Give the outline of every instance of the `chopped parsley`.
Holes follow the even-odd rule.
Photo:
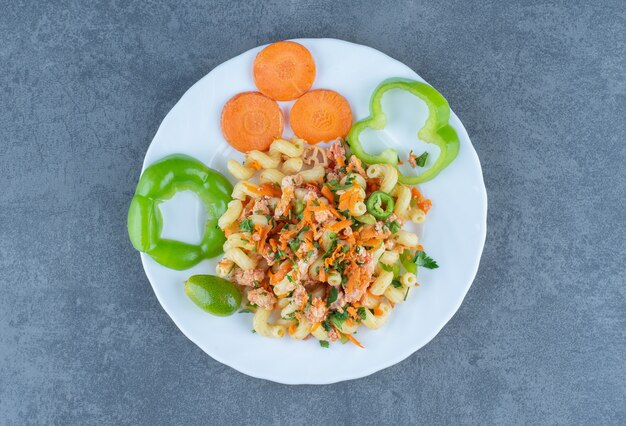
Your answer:
[[[417,250],[415,257],[413,261],[418,265],[416,266],[421,266],[428,269],[435,269],[439,267],[439,266],[436,261],[427,255],[424,251],[420,250],[418,252]]]
[[[343,313],[337,312],[335,312],[329,315],[329,318],[333,325],[337,328],[341,328],[346,319],[350,316],[349,315],[345,309]]]
[[[391,285],[395,288],[401,288],[402,286],[401,282],[399,280],[395,279],[393,279]]]
[[[366,311],[364,307],[359,307],[357,310],[357,315],[359,316],[358,321],[362,321],[366,319]]]
[[[380,266],[384,271],[391,272],[393,271],[393,266],[387,265],[386,264],[381,262],[380,265]]]
[[[404,299],[402,300],[406,301],[410,288],[411,287],[407,287],[404,297]]]
[[[276,255],[276,259],[279,260],[283,259],[283,258],[287,257],[287,255],[283,250],[279,249],[278,248]]]
[[[301,243],[301,240],[297,239],[296,239],[289,241],[289,245],[291,249],[294,253],[296,253]]]
[[[329,306],[338,299],[338,292],[337,288],[333,287],[332,287],[327,301],[327,305]]]
[[[329,348],[329,342],[325,340],[320,340],[319,343],[322,348]]]
[[[251,310],[246,308],[247,309],[242,309],[239,311],[237,312],[240,313],[253,313],[255,312]]]
[[[329,332],[332,328],[332,327],[328,320],[324,320],[322,323],[322,326],[326,332]]]
[[[400,227],[400,226],[397,221],[392,221],[388,226],[390,231],[394,234],[395,234],[399,231]]]
[[[424,167],[425,164],[429,155],[428,152],[425,152],[415,159],[416,165],[419,167]]]
[[[241,231],[246,232],[252,232],[254,225],[251,219],[250,218],[246,218],[240,223],[240,227]]]

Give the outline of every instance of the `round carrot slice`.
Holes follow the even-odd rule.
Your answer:
[[[289,41],[281,41],[270,45],[263,49],[256,57],[253,68],[254,81],[260,92],[276,100],[285,101],[296,99],[309,90],[314,82],[316,71],[315,63],[308,49],[298,43]]]
[[[330,90],[313,90],[300,97],[294,104],[290,113],[290,124],[293,131],[297,136],[311,143],[325,142],[333,140],[337,138],[345,138],[350,130],[352,123],[352,114],[350,106],[346,99],[337,92]]]
[[[257,92],[245,92],[236,95],[227,102],[222,110],[221,121],[222,132],[226,140],[237,150],[243,152],[254,150],[266,151],[274,140],[281,137],[283,130],[283,115],[277,103],[273,100]]]

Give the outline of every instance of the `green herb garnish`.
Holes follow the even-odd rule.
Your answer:
[[[429,155],[428,152],[425,152],[415,159],[416,165],[420,167],[424,167],[425,164]]]
[[[413,261],[418,265],[416,266],[421,266],[428,269],[435,269],[439,267],[439,266],[436,261],[427,255],[424,251],[420,250],[421,251],[417,251],[415,257]]]
[[[327,302],[327,306],[329,306],[338,299],[338,292],[337,288],[333,287],[332,286]]]
[[[241,231],[246,232],[252,232],[254,225],[251,219],[250,218],[246,218],[240,223],[240,227]]]

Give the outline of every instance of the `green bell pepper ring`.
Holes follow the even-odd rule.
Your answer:
[[[382,220],[388,218],[392,214],[394,210],[395,204],[394,198],[388,194],[382,191],[374,191],[369,197],[366,204],[367,210],[372,215],[377,219]]]
[[[416,176],[410,176],[399,173],[399,181],[404,184],[418,184],[432,179],[453,161],[457,156],[460,145],[457,133],[449,123],[450,109],[446,100],[437,90],[425,83],[417,81],[402,79],[391,79],[383,82],[378,86],[372,95],[370,103],[370,116],[354,124],[349,132],[347,142],[353,152],[359,159],[368,164],[386,163],[397,167],[399,161],[398,152],[390,147],[378,154],[370,154],[365,152],[359,139],[361,132],[368,128],[380,130],[386,126],[386,116],[382,108],[382,99],[385,92],[394,89],[407,91],[425,102],[430,113],[424,125],[419,131],[417,137],[426,142],[434,144],[440,148],[439,156],[431,167],[421,174]]]
[[[217,225],[219,217],[226,211],[228,202],[231,200],[232,186],[224,176],[191,157],[177,154],[166,157],[149,166],[143,173],[138,184],[128,212],[128,229],[130,240],[136,249],[149,255],[161,265],[177,270],[188,269],[203,260],[216,256],[221,253],[225,237],[222,231]],[[161,238],[162,217],[157,204],[171,198],[177,191],[190,190],[196,193],[205,206],[208,217],[204,234],[200,243],[196,245],[174,240]]]

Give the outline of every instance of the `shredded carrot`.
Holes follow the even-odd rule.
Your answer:
[[[393,301],[389,301],[390,304],[393,309],[395,307],[395,303]]]
[[[246,163],[247,167],[257,171],[261,170],[262,168],[261,164],[257,161],[256,160],[252,160]]]
[[[328,228],[333,232],[338,232],[345,228],[349,227],[352,225],[352,221],[348,219],[335,223]]]
[[[353,343],[361,348],[365,348],[364,347],[356,338],[355,339],[352,335],[348,334],[344,334],[345,337]]]
[[[356,171],[360,174],[365,177],[366,173],[362,166],[362,161],[355,156],[351,156],[349,164],[346,169],[348,173],[356,169]]]
[[[261,255],[265,252],[265,245],[268,233],[270,229],[270,227],[266,226],[262,226],[257,224],[256,226],[255,224],[255,231],[259,236],[259,240],[257,243],[257,249]]]
[[[418,203],[418,208],[426,213],[428,213],[432,206],[432,203],[430,199],[426,199]]]
[[[229,226],[225,228],[224,231],[225,236],[227,237],[231,235],[236,232],[234,228],[231,226]]]
[[[419,251],[423,251],[423,249],[424,249],[422,245],[421,244],[417,246],[417,250]]]
[[[328,201],[333,202],[334,200],[334,195],[328,186],[324,185],[321,190],[322,195],[328,199]]]
[[[323,282],[327,282],[327,276],[326,272],[324,268],[320,267],[318,272],[318,276],[319,280]]]
[[[270,283],[273,284],[277,283],[282,280],[291,269],[292,265],[292,264],[289,260],[285,260],[280,266],[278,271],[270,276]]]
[[[315,332],[319,327],[322,324],[319,322],[316,323],[312,325],[314,326],[312,326],[310,332],[311,330],[311,333]]]
[[[296,326],[295,324],[291,324],[288,329],[289,334],[292,335],[294,334],[296,330]]]
[[[339,198],[339,203],[338,208],[342,211],[350,209],[350,206],[354,204],[354,199],[356,195],[358,197],[359,192],[359,188],[355,185],[349,188],[342,193]]]
[[[312,205],[305,208],[305,211],[308,210],[315,212],[318,211],[328,211],[330,212],[337,217],[342,220],[346,218],[333,207],[329,205],[321,204],[321,202],[319,206]]]
[[[384,314],[383,310],[377,307],[373,310],[375,316],[380,316]]]
[[[270,182],[266,182],[257,187],[248,183],[244,183],[244,185],[249,191],[254,193],[258,195],[274,197],[280,197],[282,193],[279,187],[277,187],[274,183]]]
[[[338,157],[334,159],[339,167],[343,167],[345,165],[345,161],[343,157],[341,156]]]
[[[353,318],[357,318],[357,315],[358,317],[357,311],[353,306],[349,306],[347,309],[348,314]]]

